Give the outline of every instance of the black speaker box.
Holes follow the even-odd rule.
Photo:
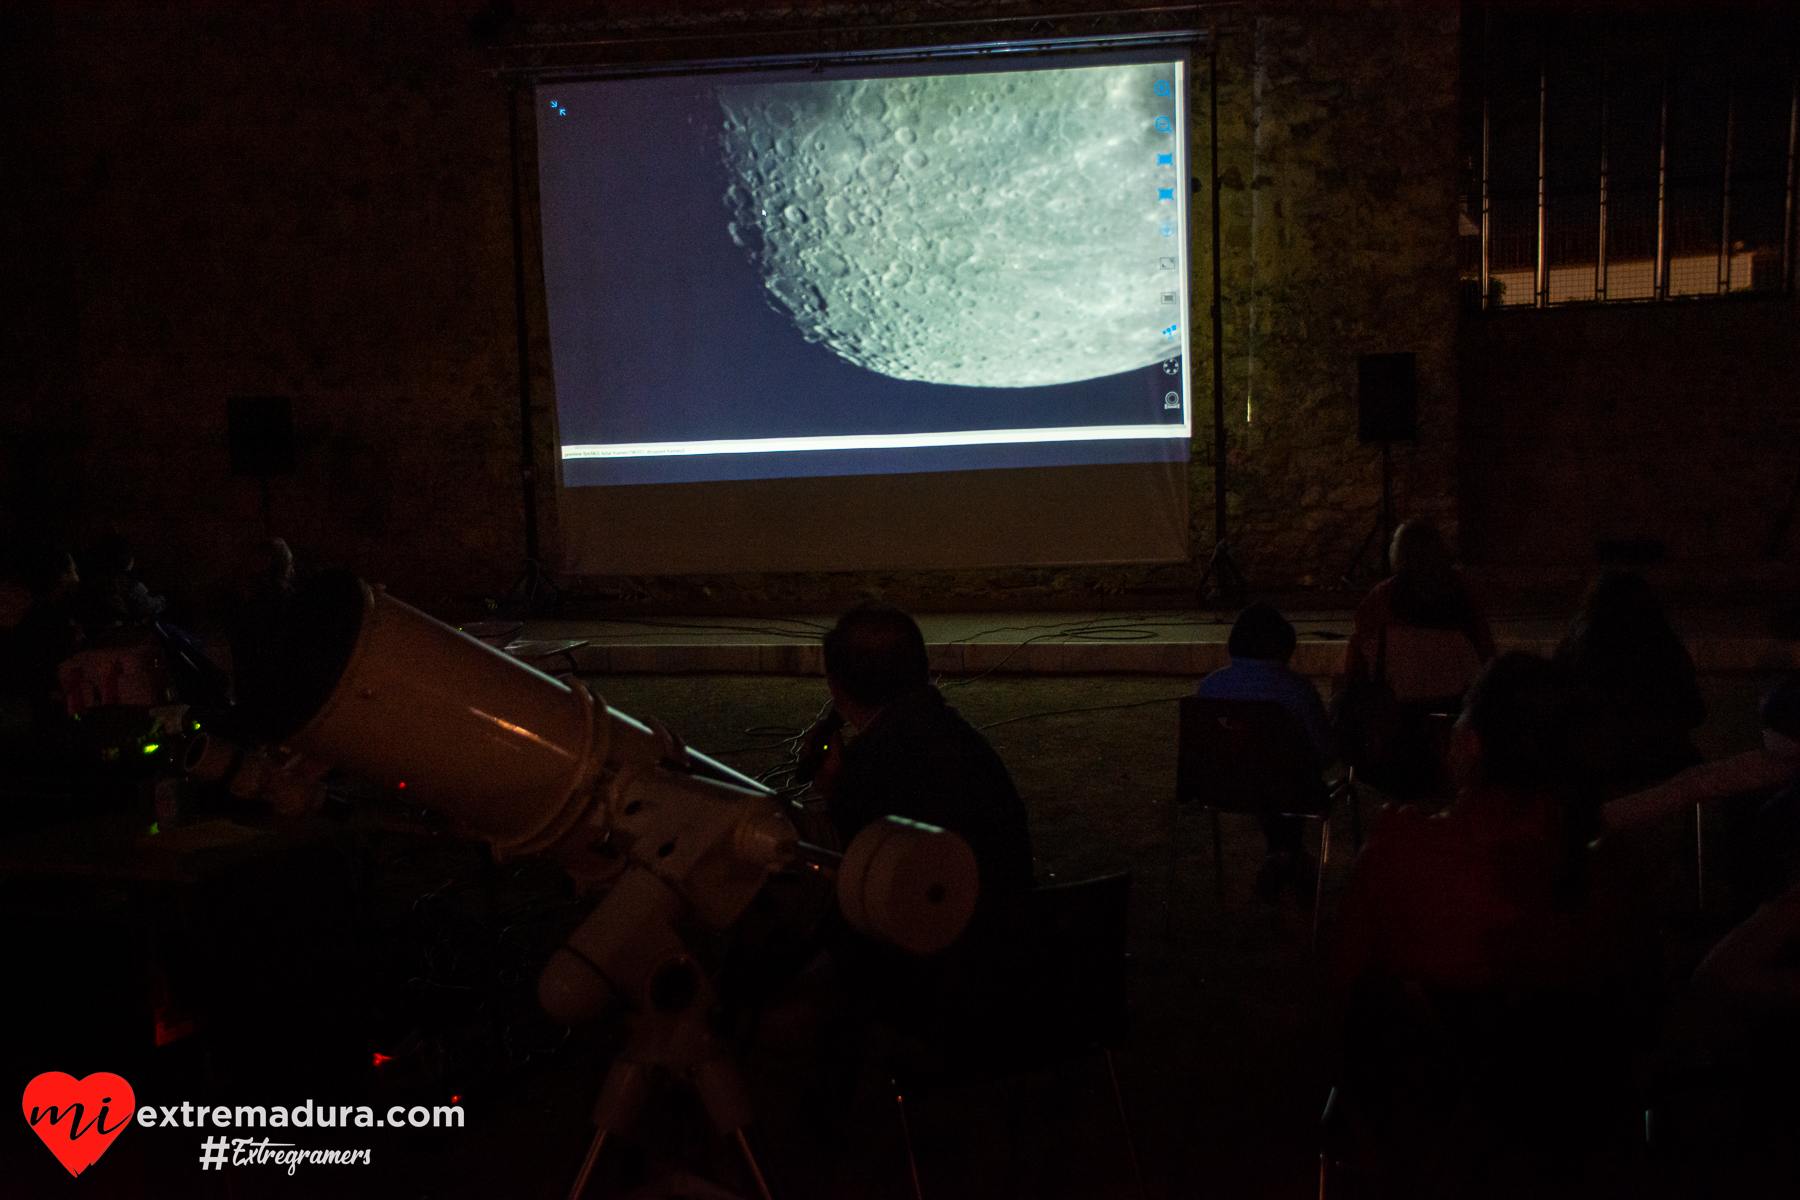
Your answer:
[[[228,428],[230,471],[235,476],[257,477],[293,474],[296,464],[292,398],[283,396],[254,396],[228,399]]]
[[[1365,442],[1416,441],[1418,436],[1418,396],[1415,352],[1360,355],[1358,361],[1359,438]]]

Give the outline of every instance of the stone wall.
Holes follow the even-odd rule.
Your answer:
[[[1455,532],[1456,395],[1455,173],[1457,126],[1458,16],[1451,5],[1296,6],[1258,12],[1252,37],[1222,44],[1232,57],[1231,89],[1221,95],[1222,128],[1232,131],[1222,169],[1226,187],[1227,429],[1231,455],[1235,557],[1254,583],[1335,586],[1373,523],[1380,501],[1380,451],[1357,440],[1357,356],[1409,350],[1419,357],[1420,437],[1393,449],[1395,506],[1399,519],[1426,516]]]
[[[1800,496],[1800,304],[1774,297],[1468,314],[1463,328],[1460,490],[1466,555],[1480,573],[1502,581],[1531,586],[1572,585],[1595,571],[1601,553],[1662,548],[1666,560],[1645,565],[1652,580],[1673,588],[1709,591],[1800,584],[1800,520],[1773,548],[1768,544]]]
[[[124,3],[39,7],[26,37],[8,43],[6,64],[36,74],[37,93],[8,112],[31,136],[19,146],[37,219],[8,239],[31,250],[23,290],[51,301],[24,380],[4,401],[5,440],[31,449],[6,457],[7,524],[41,523],[76,542],[113,523],[134,540],[151,579],[216,591],[241,548],[262,532],[260,485],[228,475],[225,401],[234,394],[295,396],[299,474],[272,480],[273,518],[307,568],[341,562],[425,599],[503,589],[522,557],[506,91],[488,76],[463,14],[446,5],[143,5]]]
[[[152,581],[216,593],[261,523],[258,484],[228,477],[224,401],[242,393],[296,396],[300,474],[273,482],[274,521],[308,567],[344,562],[429,605],[499,594],[524,557],[506,90],[484,36],[555,25],[543,5],[508,23],[505,8],[464,5],[149,6],[119,3],[8,6],[4,70],[15,121],[5,137],[10,204],[4,250],[19,285],[6,298],[13,368],[0,403],[2,533],[49,531],[79,540],[112,523],[136,540]],[[1294,3],[1224,10],[1220,77],[1228,420],[1235,558],[1259,588],[1331,582],[1374,516],[1378,460],[1355,442],[1355,356],[1410,349],[1420,354],[1424,437],[1395,455],[1402,512],[1455,518],[1454,219],[1457,16],[1449,6]],[[1192,465],[1193,563],[1162,567],[579,581],[578,592],[652,605],[827,608],[871,585],[919,606],[1128,605],[1189,594],[1212,547],[1211,427],[1200,422]],[[579,38],[699,28],[724,40],[769,26],[815,30],[821,49],[840,42],[841,27],[1032,13],[1031,4],[946,2],[907,5],[619,5],[559,28]],[[554,467],[541,286],[529,275],[539,475]],[[1196,325],[1211,289],[1206,189],[1194,204]],[[541,532],[552,557],[558,539],[553,489],[540,490]],[[1203,170],[1207,111],[1202,70],[1192,125]],[[1202,336],[1195,379],[1205,389],[1211,349]]]

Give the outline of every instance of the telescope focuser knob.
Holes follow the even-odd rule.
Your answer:
[[[838,875],[838,897],[841,910],[854,929],[921,956],[943,950],[960,936],[974,912],[979,887],[978,866],[972,850],[960,836],[937,827],[891,815],[864,828],[851,842]]]

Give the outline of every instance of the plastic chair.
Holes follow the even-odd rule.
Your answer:
[[[996,1079],[1014,1079],[1095,1052],[1104,1056],[1138,1196],[1144,1196],[1142,1178],[1112,1054],[1124,1041],[1127,1026],[1126,937],[1131,875],[1119,874],[1076,883],[1034,889],[998,900],[939,962],[933,985],[935,1026],[926,1036],[943,1066],[933,1074],[896,1070],[892,1077],[916,1195],[922,1199],[905,1098],[908,1091],[941,1090]]]
[[[1355,841],[1360,849],[1361,825],[1353,776],[1329,786],[1315,769],[1316,755],[1291,715],[1276,702],[1187,697],[1180,701],[1175,823],[1172,835],[1168,885],[1169,907],[1165,922],[1165,937],[1172,911],[1181,811],[1193,803],[1211,816],[1216,883],[1222,896],[1224,881],[1220,813],[1280,816],[1320,821],[1320,847],[1314,897],[1312,944],[1316,947],[1323,876],[1330,849],[1330,811],[1339,799],[1351,800]]]
[[[1423,988],[1413,981],[1366,981],[1358,988],[1346,1019],[1346,1041],[1320,1120],[1319,1198],[1325,1200],[1345,1183],[1350,1194],[1430,1194],[1429,1183],[1440,1183],[1446,1160],[1476,1119],[1479,1084],[1461,1047]]]

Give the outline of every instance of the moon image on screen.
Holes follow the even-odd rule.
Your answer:
[[[773,304],[790,316],[801,335],[859,366],[898,379],[979,387],[1030,387],[1074,382],[1146,367],[1176,354],[1158,298],[1176,279],[1161,260],[1179,254],[1180,216],[1188,191],[1177,170],[1173,63],[924,77],[771,83],[720,87],[722,153],[732,181],[724,194],[730,234],[760,272]]]

